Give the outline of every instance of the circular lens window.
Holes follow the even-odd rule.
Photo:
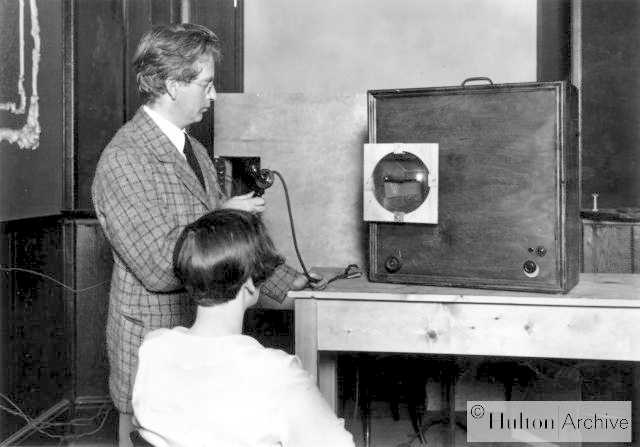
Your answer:
[[[374,194],[378,202],[386,209],[392,212],[398,212],[409,213],[418,208],[426,199],[429,193],[428,180],[429,171],[421,160],[413,154],[406,152],[400,153],[391,153],[382,158],[375,167],[373,172]]]

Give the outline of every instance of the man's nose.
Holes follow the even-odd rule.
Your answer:
[[[217,97],[217,93],[215,87],[212,86],[210,91],[208,92],[207,96],[210,101],[215,101]]]

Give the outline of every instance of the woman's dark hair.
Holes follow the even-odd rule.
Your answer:
[[[242,286],[250,277],[254,283],[258,287],[271,275],[276,267],[284,262],[283,258],[277,253],[260,217],[249,212],[231,209],[220,209],[207,214],[185,227],[178,239],[174,250],[173,261],[175,275],[179,278],[198,305],[210,306],[234,299]]]
[[[133,63],[138,87],[142,100],[146,103],[163,94],[166,90],[165,81],[169,79],[187,83],[197,78],[202,69],[197,63],[203,55],[210,55],[215,62],[221,59],[221,53],[218,39],[212,31],[201,25],[187,23],[156,26],[142,36],[135,53]]]

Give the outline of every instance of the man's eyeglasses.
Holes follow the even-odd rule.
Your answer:
[[[204,82],[206,81],[198,81],[194,80],[189,83],[195,84],[203,88],[204,88],[206,94],[210,94],[214,89],[214,82],[212,81]]]

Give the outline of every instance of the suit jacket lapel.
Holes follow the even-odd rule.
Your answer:
[[[212,209],[210,199],[208,195],[201,185],[198,179],[184,157],[180,155],[178,151],[168,138],[148,115],[140,108],[132,120],[140,128],[144,143],[153,154],[163,163],[173,164],[176,175],[189,191],[204,204],[207,208]],[[202,167],[201,157],[198,157],[198,160]]]

